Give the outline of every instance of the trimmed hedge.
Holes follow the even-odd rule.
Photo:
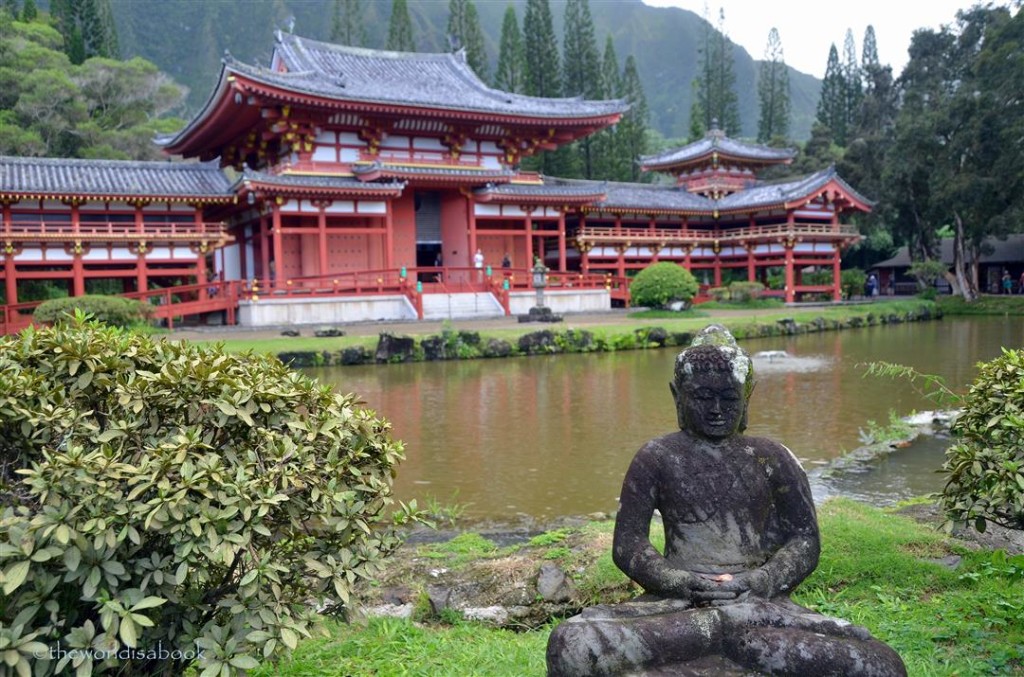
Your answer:
[[[33,314],[34,321],[39,324],[51,324],[68,320],[77,310],[86,313],[98,322],[112,326],[126,328],[149,321],[153,312],[152,307],[146,303],[137,300],[114,296],[92,295],[54,299],[43,302],[35,310]]]
[[[673,301],[691,301],[699,290],[699,285],[690,271],[677,264],[670,262],[657,262],[643,269],[635,276],[630,285],[630,295],[633,305],[654,308],[661,308]]]
[[[19,674],[180,675],[192,665],[203,675],[233,675],[284,654],[315,629],[318,609],[343,609],[353,584],[378,572],[383,557],[400,543],[388,510],[393,470],[402,457],[402,445],[390,437],[390,424],[359,406],[354,395],[341,395],[265,355],[224,353],[222,348],[159,340],[86,321],[79,313],[73,321],[0,339],[0,646],[7,670]]]

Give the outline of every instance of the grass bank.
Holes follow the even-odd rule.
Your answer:
[[[942,310],[944,314],[953,315],[974,315],[1019,316],[1024,315],[1024,295],[983,295],[973,302],[969,303],[959,296],[940,296],[936,298],[936,303]]]
[[[827,501],[819,510],[823,548],[818,570],[796,591],[795,600],[816,610],[861,624],[900,653],[912,676],[1020,674],[1024,666],[1024,556],[1008,557],[1001,551],[976,551],[908,518],[844,499]],[[430,677],[449,675],[523,676],[544,674],[544,653],[550,627],[526,632],[493,629],[477,623],[375,619],[363,624],[328,623],[329,638],[303,641],[289,661],[259,669],[253,674],[313,677],[320,675],[404,675]],[[599,586],[590,591],[601,600],[616,601],[629,589],[624,578],[611,564],[606,546],[596,560],[572,568],[582,585]],[[566,536],[564,528],[554,537],[532,541],[546,546],[537,556],[566,564],[573,554],[565,545]],[[610,522],[582,526],[607,546]],[[962,559],[955,570],[935,561],[956,555]],[[503,548],[477,551],[477,557],[501,556]]]
[[[403,325],[396,333],[412,337],[415,342],[409,353],[393,361],[412,361],[436,359],[471,359],[479,357],[499,357],[541,353],[611,351],[680,344],[712,321],[726,325],[738,339],[801,331],[820,331],[875,324],[897,319],[901,321],[935,315],[936,304],[922,300],[901,300],[855,305],[820,306],[805,308],[734,308],[698,309],[669,315],[638,312],[621,321],[586,324],[575,322],[571,315],[562,323],[551,325],[523,324],[477,332],[458,331],[457,323],[439,334],[431,334],[413,324]],[[336,364],[360,364],[374,362],[378,339],[374,334],[328,338],[296,337],[254,338],[242,336],[230,336],[210,342],[223,343],[228,350],[238,352],[249,350],[291,356],[293,366],[316,366]],[[547,331],[553,335],[538,346],[526,346],[524,337]],[[442,356],[437,357],[431,346],[438,346]]]

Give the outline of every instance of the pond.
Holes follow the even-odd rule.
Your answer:
[[[307,372],[345,392],[353,392],[392,422],[395,436],[405,441],[407,459],[400,465],[395,487],[397,498],[464,505],[467,517],[482,519],[533,518],[537,520],[615,510],[622,478],[634,453],[646,439],[675,430],[675,412],[668,385],[677,348],[640,351],[374,366],[311,369]],[[744,341],[748,352],[785,351],[789,358],[755,358],[756,385],[751,402],[748,434],[773,438],[791,448],[814,479],[816,469],[862,444],[861,432],[869,421],[888,423],[891,411],[901,416],[934,407],[907,382],[864,376],[864,362],[890,361],[942,376],[951,386],[965,386],[974,378],[976,362],[998,357],[1001,347],[1021,347],[1023,318],[949,318],[935,321]],[[845,493],[880,503],[941,488],[941,478],[933,472],[942,464],[943,443],[897,451],[874,470],[898,469],[886,477],[871,471],[830,484],[825,493]],[[900,465],[901,453],[914,461]]]

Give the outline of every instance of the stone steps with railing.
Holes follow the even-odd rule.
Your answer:
[[[430,320],[499,317],[505,316],[503,308],[493,294],[488,292],[478,292],[476,293],[432,293],[423,295],[423,302],[424,320]]]

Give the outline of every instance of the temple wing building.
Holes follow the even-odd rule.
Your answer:
[[[472,294],[478,314],[518,312],[531,305],[530,272],[537,260],[549,267],[550,298],[559,311],[596,309],[627,298],[627,275],[655,261],[675,261],[707,277],[707,286],[731,279],[765,280],[769,269],[785,269],[784,299],[824,293],[839,300],[839,251],[859,239],[856,229],[841,222],[844,214],[871,208],[832,168],[798,180],[770,183],[757,180],[757,170],[792,160],[793,152],[731,140],[716,129],[695,144],[639,159],[644,170],[671,178],[663,184],[631,184],[560,179],[521,170],[523,158],[562,146],[614,125],[628,109],[626,101],[539,98],[495,90],[476,78],[462,54],[401,53],[333,45],[278,32],[271,63],[264,68],[227,59],[205,107],[178,133],[158,140],[168,154],[187,161],[156,163],[0,157],[0,205],[3,217],[5,303],[18,304],[20,290],[31,280],[67,280],[70,294],[86,293],[89,279],[120,279],[124,292],[145,298],[172,284],[198,286],[197,301],[214,293],[249,325],[436,316],[435,298]],[[802,285],[801,271],[810,266],[833,270],[832,284]]]

